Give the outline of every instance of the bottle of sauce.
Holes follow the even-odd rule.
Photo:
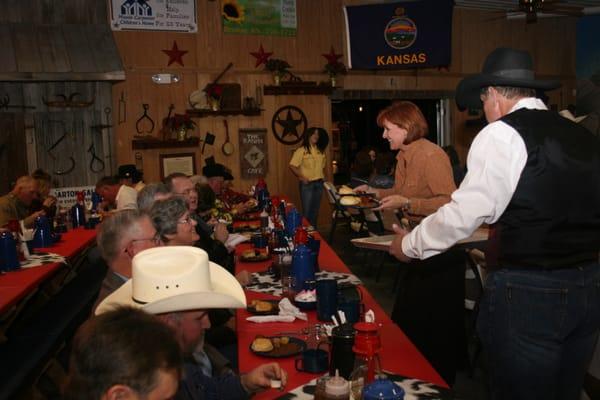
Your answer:
[[[86,221],[85,212],[85,203],[84,205],[85,196],[84,191],[77,192],[77,199],[76,203],[72,206],[71,211],[71,220],[73,228],[76,228],[81,226],[85,226]]]

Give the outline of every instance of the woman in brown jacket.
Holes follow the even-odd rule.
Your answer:
[[[450,251],[428,259],[401,265],[403,276],[392,313],[392,318],[402,329],[450,386],[454,382],[456,369],[460,366],[466,353],[464,329],[464,254],[458,251]],[[389,189],[374,189],[365,185],[355,189],[374,193],[381,201],[380,209],[400,209],[413,226],[451,200],[450,195],[456,188],[449,159],[443,149],[425,138],[428,132],[427,122],[418,107],[413,102],[399,101],[382,110],[377,117],[377,125],[384,128],[383,138],[389,140],[390,150],[398,150],[394,186]]]
[[[448,157],[441,147],[425,139],[428,132],[428,125],[422,113],[414,103],[406,101],[401,101],[395,103],[379,112],[377,119],[377,124],[384,129],[383,138],[388,140],[391,150],[398,150],[394,186],[389,189],[375,189],[365,185],[355,188],[359,190],[375,193],[381,201],[380,209],[401,209],[411,222],[418,222],[426,216],[433,213],[440,207],[450,201],[450,195],[456,188],[453,178],[452,168]]]

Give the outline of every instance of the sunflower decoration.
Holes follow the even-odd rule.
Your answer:
[[[243,6],[238,3],[238,0],[223,0],[222,7],[222,15],[225,20],[236,23],[240,24],[244,21],[245,15],[245,11]]]

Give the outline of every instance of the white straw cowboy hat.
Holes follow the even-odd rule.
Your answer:
[[[152,314],[201,309],[224,308],[246,308],[246,299],[243,289],[235,277],[222,267],[208,260],[206,251],[190,246],[164,246],[145,250],[137,254],[132,261],[132,278],[100,303],[94,313],[98,315],[122,305],[135,307]]]
[[[480,97],[480,90],[485,87],[492,86],[506,86],[522,88],[529,88],[543,90],[551,90],[560,87],[559,81],[541,80],[536,80],[534,75],[532,58],[528,52],[509,48],[497,48],[488,55],[485,61],[482,69],[482,73],[465,78],[458,85],[456,91],[456,102],[459,109],[462,110],[469,108],[481,109],[482,105]]]

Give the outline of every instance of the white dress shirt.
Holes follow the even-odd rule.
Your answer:
[[[116,197],[115,202],[116,200],[116,210],[129,209],[137,209],[137,191],[133,188],[126,185],[121,185]]]
[[[443,252],[460,240],[468,237],[483,223],[491,224],[497,221],[506,209],[513,195],[527,160],[527,153],[524,141],[516,130],[502,121],[495,121],[481,130],[472,143],[467,159],[467,174],[459,187],[451,196],[451,201],[426,218],[409,234],[405,236],[402,242],[402,252],[410,258],[425,259]],[[547,110],[546,105],[538,98],[523,98],[516,103],[509,113],[522,108]]]

